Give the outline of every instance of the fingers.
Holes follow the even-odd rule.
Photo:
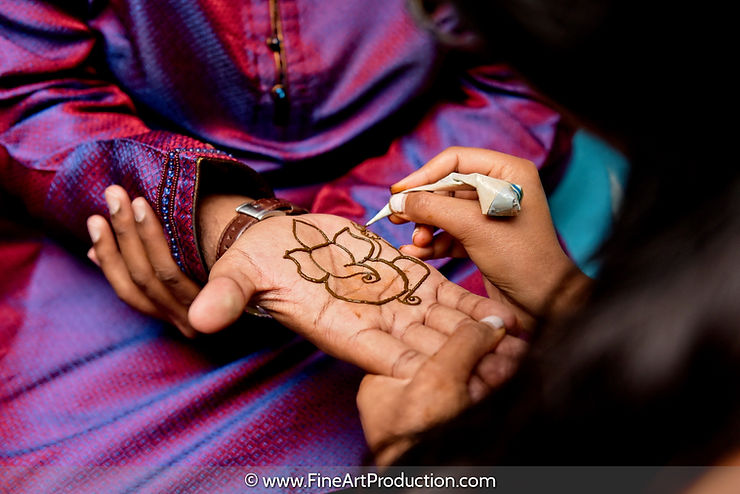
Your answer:
[[[188,312],[188,319],[193,328],[204,333],[211,333],[221,330],[234,323],[244,311],[251,296],[254,291],[254,287],[248,279],[237,282],[233,277],[216,275],[209,280],[194,300]]]
[[[137,232],[157,279],[163,283],[180,303],[184,305],[190,305],[201,288],[181,271],[172,257],[163,229],[152,209],[144,198],[136,198],[131,204],[136,225]]]
[[[463,243],[469,240],[495,221],[481,214],[479,202],[426,192],[412,192],[404,195],[406,199],[403,204],[403,210],[395,209],[396,214],[404,219],[418,223],[433,225],[444,230]]]
[[[455,240],[456,239],[446,232],[441,231],[435,235],[437,227],[429,225],[417,224],[412,235],[412,244],[408,247],[417,247],[409,252],[415,252],[426,253],[430,257],[436,258],[441,257],[468,257],[463,245]]]
[[[410,380],[392,378],[380,375],[367,375],[361,381],[356,400],[364,433],[369,446],[373,451],[383,448],[380,454],[390,462],[391,458],[387,458],[389,453],[393,458],[403,451],[392,452],[387,450],[397,450],[400,443],[404,443],[405,439],[400,437],[405,434],[399,434],[409,420],[402,419],[406,414],[414,411],[407,408],[409,404],[405,397],[404,389]],[[412,420],[413,428],[421,428],[424,426],[417,420]],[[376,464],[387,460],[375,458]]]
[[[164,312],[177,313],[180,305],[157,278],[141,238],[136,224],[134,220],[134,215],[128,195],[122,187],[116,185],[106,188],[105,198],[108,205],[113,229],[120,249],[120,253],[128,269],[132,281],[156,304],[161,305]]]
[[[470,397],[472,403],[476,403],[482,400],[491,391],[491,387],[480,377],[474,374],[470,379],[468,383],[468,393]],[[486,359],[485,355],[483,358]]]
[[[99,267],[119,298],[139,311],[154,317],[163,317],[158,309],[149,299],[132,281],[127,267],[118,249],[115,239],[107,221],[101,216],[96,215],[88,218],[87,223],[88,231],[93,242],[92,253],[88,255]]]
[[[529,348],[529,344],[521,339],[513,336],[507,335],[497,347],[497,354],[516,360],[521,360],[527,352]]]
[[[485,316],[477,318],[472,318],[471,315],[464,313],[454,308],[440,303],[436,303],[429,308],[425,314],[424,325],[437,332],[449,336],[455,333],[458,328],[471,321],[475,321],[489,317],[494,317],[489,314]],[[503,327],[503,320],[500,318],[490,323],[499,327]],[[442,337],[444,342],[446,338]],[[491,321],[491,318],[486,321]]]
[[[496,348],[496,352],[485,355],[480,361],[476,369],[477,375],[486,386],[490,388],[496,388],[508,380],[514,374],[527,350],[528,346],[525,342],[512,336],[507,335],[501,341]]]
[[[100,261],[99,261],[95,252],[95,248],[91,247],[88,251],[87,253],[87,257],[95,264],[99,267],[100,267]]]
[[[518,366],[519,361],[511,358],[494,353],[483,356],[476,369],[477,377],[488,389],[494,389],[500,386],[513,376]]]
[[[499,301],[479,296],[469,292],[458,285],[449,281],[445,281],[438,286],[437,293],[437,302],[442,305],[455,309],[470,316],[473,320],[480,321],[487,318],[491,321],[495,321],[494,326],[501,322],[505,328],[515,328],[517,323],[516,316],[510,307]]]
[[[424,247],[430,244],[434,239],[434,234],[436,227],[429,225],[417,224],[414,229],[412,236],[412,244],[420,247]]]
[[[429,359],[428,365],[437,365],[445,370],[451,380],[461,382],[468,382],[475,367],[482,357],[493,350],[505,335],[505,329],[501,328],[495,329],[489,324],[469,321],[460,326],[451,336],[438,352]]]
[[[408,383],[409,379],[402,379],[394,378],[382,375],[367,374],[362,380],[359,387],[356,398],[357,403],[359,410],[365,410],[369,408],[374,408],[392,402],[394,397],[389,391],[392,389],[400,389]]]
[[[442,232],[434,236],[432,240],[424,245],[418,245],[417,240],[418,236],[412,238],[413,244],[401,246],[399,250],[406,255],[417,257],[421,259],[437,259],[446,257],[467,258],[468,254],[463,245],[459,242],[451,235],[445,232]]]
[[[178,327],[185,336],[192,337],[195,333],[188,322],[187,317],[187,306],[176,299],[170,291],[156,276],[153,265],[148,257],[134,220],[134,215],[128,195],[122,187],[114,185],[105,189],[105,198],[108,205],[112,224],[118,243],[121,255],[128,269],[129,275],[134,283],[166,317],[165,318]]]
[[[370,373],[406,379],[414,376],[428,358],[426,354],[411,348],[408,344],[381,330],[373,328],[359,331],[354,335],[351,342],[353,349],[351,359],[353,363]]]
[[[419,322],[414,322],[402,330],[393,332],[392,331],[391,335],[398,338],[412,348],[426,355],[431,355],[437,352],[447,339],[442,332],[427,325]]]
[[[479,173],[513,182],[521,182],[524,175],[536,173],[536,167],[528,160],[490,150],[474,148],[451,147],[438,154],[422,167],[392,186],[391,192],[396,193],[416,186],[433,183],[453,172],[466,173]]]
[[[434,355],[446,342],[449,336],[456,332],[458,328],[473,321],[470,316],[453,308],[436,303],[430,306],[425,313],[423,322],[414,322],[401,330],[391,331],[391,335],[399,339],[409,347],[420,352],[425,355]],[[485,320],[498,327],[503,326],[503,320],[495,316],[490,316]]]
[[[144,199],[137,200],[137,211],[135,216],[127,192],[119,186],[115,185],[106,189],[105,194],[115,238],[105,220],[99,216],[91,217],[87,223],[94,245],[89,257],[98,264],[120,298],[142,312],[168,321],[176,326],[185,336],[192,337],[195,333],[187,320],[187,307],[197,292],[197,286],[178,269],[171,256],[160,225],[153,212]],[[168,286],[163,283],[162,278],[167,282]],[[142,210],[141,203],[146,206]]]

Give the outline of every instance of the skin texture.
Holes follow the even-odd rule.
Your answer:
[[[435,269],[428,267],[429,275],[413,294],[420,299],[417,305],[390,303],[381,305],[352,303],[333,297],[323,284],[309,282],[297,273],[295,262],[284,258],[285,252],[296,247],[296,239],[293,232],[293,218],[282,216],[259,222],[244,233],[212,268],[209,281],[192,304],[188,318],[194,327],[205,332],[219,330],[238,318],[248,302],[264,308],[278,321],[309,339],[326,352],[378,374],[407,377],[414,373],[427,357],[435,353],[454,330],[462,324],[503,313],[505,323],[511,328],[517,321],[499,302],[474,295],[447,280]],[[322,238],[320,232],[338,232],[353,225],[348,220],[332,215],[309,214],[301,216],[300,221],[308,226],[303,238],[314,233],[317,244]],[[356,299],[371,299],[380,296],[375,286],[355,278],[343,279],[336,287],[347,290]],[[345,267],[346,258],[328,252],[321,262],[326,271],[339,272]],[[366,244],[359,242],[349,248],[358,260],[367,254]],[[418,275],[411,270],[419,267],[415,262],[404,268],[410,278]]]
[[[88,257],[99,266],[118,296],[134,308],[148,315],[173,323],[186,337],[192,337],[197,333],[188,320],[188,309],[201,288],[182,273],[172,257],[161,226],[149,204],[142,197],[131,202],[124,189],[119,186],[111,186],[104,191],[110,214],[110,225],[104,217],[97,215],[88,218],[87,225],[93,245],[88,252]]]
[[[186,335],[217,331],[233,323],[249,305],[260,305],[285,325],[305,336],[325,351],[356,364],[373,373],[402,376],[412,375],[430,354],[434,354],[459,325],[496,315],[510,328],[517,324],[514,314],[500,303],[473,295],[447,280],[435,270],[417,262],[407,263],[404,271],[410,279],[428,278],[413,292],[420,302],[412,306],[396,302],[379,306],[353,303],[333,298],[322,284],[310,283],[298,273],[294,261],[284,258],[285,252],[300,246],[295,237],[292,217],[270,218],[250,228],[212,268],[209,283],[202,289],[182,274],[172,259],[160,224],[147,202],[138,197],[131,204],[123,188],[112,186],[105,191],[111,207],[112,231],[104,217],[90,217],[88,224],[94,244],[88,256],[100,266],[119,297],[140,311],[173,323]],[[475,374],[467,384],[472,399],[479,399],[492,387],[497,386],[513,372],[514,363],[526,348],[526,343],[507,335],[496,350],[482,359]],[[201,202],[201,212],[214,213],[214,222],[200,221],[201,225],[215,223],[214,230],[227,224],[233,216],[233,204],[243,198],[230,196]],[[357,228],[349,220],[329,215],[303,215],[300,220],[328,233]],[[214,259],[218,234],[201,231],[202,237],[216,239],[204,252],[206,258]],[[366,241],[352,246],[355,258],[360,259],[367,254]],[[377,296],[376,286],[360,283],[359,295]],[[330,255],[327,261],[331,270],[332,259]],[[335,267],[340,270],[344,264],[340,262]]]
[[[393,186],[392,193],[433,182],[453,172],[468,173],[476,172],[522,185],[524,192],[521,214],[513,218],[490,218],[481,214],[479,204],[474,195],[451,196],[424,192],[408,193],[403,201],[391,200],[395,213],[390,220],[396,222],[415,221],[417,225],[411,244],[400,248],[403,253],[427,259],[450,256],[470,256],[484,275],[490,297],[510,307],[522,321],[532,322],[548,310],[564,315],[578,306],[591,281],[577,269],[560,247],[550,216],[546,198],[535,166],[526,160],[488,150],[465,148],[449,148],[416,172]],[[471,325],[459,329],[411,379],[398,379],[368,375],[363,381],[358,398],[358,404],[366,437],[380,464],[391,463],[412,445],[410,436],[453,417],[471,403],[462,390],[489,341]],[[522,353],[512,358],[509,376],[514,372]],[[443,228],[443,232],[434,236],[436,228]]]
[[[422,299],[413,294],[429,276],[430,270],[426,264],[413,257],[403,255],[384,239],[355,223],[330,236],[302,220],[294,219],[292,230],[295,239],[300,246],[285,252],[284,258],[292,260],[296,264],[299,274],[308,281],[322,284],[332,297],[348,302],[364,304],[380,305],[394,301],[409,305],[419,305]],[[339,258],[342,269],[338,271],[333,270],[331,265],[337,264],[335,258]],[[361,256],[355,256],[356,252],[362,252]]]
[[[469,322],[460,326],[436,354],[427,360],[411,379],[400,379],[374,375],[363,378],[357,397],[357,402],[364,432],[369,445],[376,457],[376,462],[381,465],[389,464],[413,444],[410,435],[453,417],[472,403],[466,384],[476,365],[485,354],[493,350],[504,337],[504,329],[495,329],[485,324]]]
[[[391,217],[391,221],[398,223],[413,221],[417,223],[411,244],[400,247],[403,253],[425,259],[445,257],[469,257],[478,267],[484,276],[489,296],[511,305],[522,321],[530,321],[547,313],[565,315],[578,305],[578,301],[590,284],[589,278],[579,271],[560,246],[551,218],[545,194],[535,165],[527,160],[489,150],[470,148],[453,147],[442,152],[417,171],[396,184],[390,190],[395,193],[423,184],[431,183],[453,172],[466,173],[479,173],[519,184],[523,187],[522,210],[518,216],[510,218],[493,218],[482,215],[475,195],[466,194],[453,197],[423,192],[406,194],[402,210]],[[443,229],[442,234],[432,235],[437,228]]]

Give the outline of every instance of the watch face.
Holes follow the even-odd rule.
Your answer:
[[[265,209],[257,205],[257,201],[245,203],[236,208],[237,212],[259,219],[261,214],[265,212]]]
[[[238,212],[252,217],[258,220],[272,216],[280,215],[284,215],[294,208],[292,206],[289,202],[274,198],[268,198],[242,204],[235,210]]]

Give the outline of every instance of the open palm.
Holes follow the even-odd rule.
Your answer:
[[[281,323],[301,334],[326,352],[355,364],[370,372],[399,377],[412,376],[429,355],[434,354],[458,326],[472,320],[487,320],[512,326],[515,322],[512,312],[500,302],[477,296],[450,282],[438,271],[418,260],[401,253],[381,238],[344,218],[328,215],[311,214],[298,217],[275,217],[257,224],[244,233],[212,268],[209,281],[191,306],[190,321],[200,331],[217,331],[239,316],[246,305],[262,307]]]

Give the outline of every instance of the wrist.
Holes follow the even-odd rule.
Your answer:
[[[553,293],[550,310],[549,312],[551,317],[560,318],[568,317],[577,311],[583,306],[591,292],[593,280],[582,272],[575,264],[571,263],[570,268],[564,272],[559,284]]]
[[[272,197],[244,203],[237,208],[235,216],[223,232],[219,241],[216,256],[216,260],[225,254],[228,249],[251,227],[264,220],[274,217],[290,215],[299,215],[309,212],[281,198]]]
[[[241,204],[251,201],[250,197],[240,195],[220,194],[213,194],[200,199],[197,211],[198,239],[202,255],[208,271],[217,260],[217,251],[220,238],[222,233],[234,217],[236,208]]]

